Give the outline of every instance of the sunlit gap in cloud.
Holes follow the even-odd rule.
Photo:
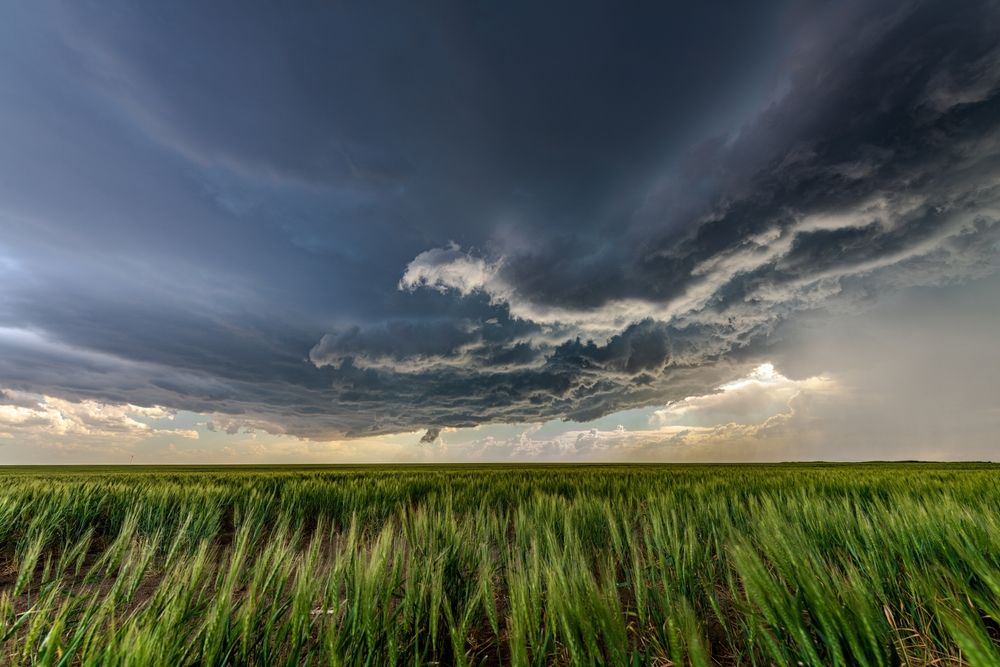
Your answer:
[[[714,393],[697,396],[692,396],[672,402],[654,414],[653,422],[665,428],[681,426],[688,427],[710,427],[728,424],[746,424],[763,423],[772,418],[792,411],[792,403],[802,392],[834,392],[838,386],[833,379],[825,376],[816,376],[797,381],[788,378],[777,371],[772,363],[768,362],[758,366],[746,376],[719,386]]]

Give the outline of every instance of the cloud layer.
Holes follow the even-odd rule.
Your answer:
[[[711,392],[781,354],[796,325],[865,311],[906,290],[970,283],[996,271],[1000,234],[1000,13],[994,2],[767,3],[719,12],[709,6],[616,10],[589,3],[565,9],[442,7],[332,7],[301,18],[251,3],[237,19],[180,2],[156,14],[133,7],[88,8],[59,2],[7,8],[0,34],[0,79],[8,104],[0,124],[0,283],[0,383],[9,397],[46,396],[35,408],[5,403],[4,422],[130,434],[136,409],[206,413],[218,433],[258,431],[317,440],[425,430],[425,444],[440,442],[442,429],[490,424],[595,419],[621,410],[657,406],[663,426],[710,409],[721,394]],[[799,380],[785,378],[766,399],[785,405]],[[755,397],[729,409],[767,412]]]

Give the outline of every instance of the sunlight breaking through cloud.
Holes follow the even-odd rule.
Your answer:
[[[837,385],[830,377],[818,376],[797,381],[789,379],[777,371],[772,363],[764,363],[742,378],[720,385],[713,393],[697,396],[691,396],[671,403],[654,413],[653,423],[662,427],[679,426],[703,427],[730,424],[759,424],[774,416],[791,411],[791,402],[803,392],[836,392]]]

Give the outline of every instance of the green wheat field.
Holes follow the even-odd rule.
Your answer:
[[[0,661],[19,665],[497,665],[1000,665],[1000,466],[981,464],[610,466],[132,467],[0,468]]]

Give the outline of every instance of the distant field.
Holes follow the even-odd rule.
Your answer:
[[[305,664],[726,665],[1000,665],[1000,465],[868,464],[860,465],[688,466],[147,467],[0,468],[0,660],[10,664],[255,665]]]

